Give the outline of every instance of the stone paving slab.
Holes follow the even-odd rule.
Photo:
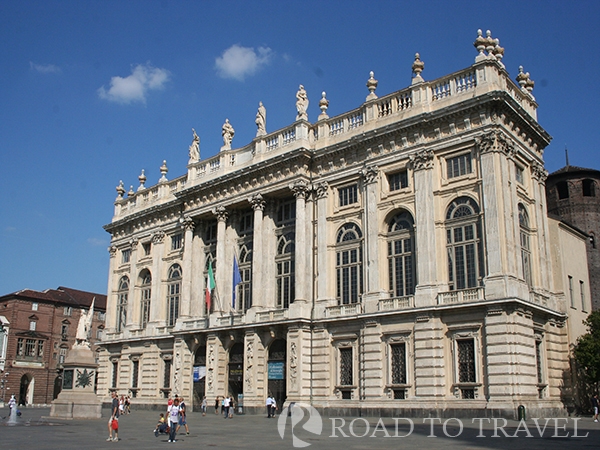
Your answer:
[[[389,418],[321,417],[322,430],[320,434],[310,433],[303,428],[307,424],[306,420],[298,420],[292,431],[292,419],[284,415],[268,420],[265,415],[236,415],[231,420],[210,412],[204,417],[198,412],[187,413],[190,435],[178,434],[176,443],[167,443],[167,436],[155,437],[152,431],[158,418],[157,411],[134,411],[120,419],[120,442],[106,442],[109,411],[105,408],[102,419],[65,421],[49,418],[49,408],[24,408],[15,426],[7,426],[8,408],[0,408],[0,450],[83,449],[113,449],[118,446],[134,450],[173,448],[213,448],[236,449],[245,448],[292,449],[308,443],[304,448],[314,449],[343,450],[372,448],[379,449],[417,448],[453,450],[457,449],[522,449],[533,450],[600,449],[600,424],[592,421],[590,417],[578,418],[540,419],[536,421],[530,419],[523,423],[501,419],[472,420],[467,419],[415,419]],[[282,426],[284,438],[279,435],[278,426]]]

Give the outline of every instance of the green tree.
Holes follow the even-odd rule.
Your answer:
[[[588,316],[584,323],[588,328],[588,333],[578,338],[577,344],[574,348],[574,356],[580,372],[584,377],[588,387],[596,391],[600,382],[600,311],[595,311]]]

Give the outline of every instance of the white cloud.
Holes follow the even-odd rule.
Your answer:
[[[140,102],[145,103],[148,91],[162,89],[170,78],[170,72],[165,69],[155,68],[148,63],[144,65],[138,65],[132,69],[132,74],[124,78],[119,76],[111,77],[110,86],[107,90],[104,85],[98,89],[98,95],[102,99],[118,103],[127,104],[134,102]]]
[[[243,47],[236,44],[229,48],[219,57],[217,57],[215,63],[218,74],[223,78],[230,78],[243,81],[245,76],[254,74],[260,67],[269,63],[272,55],[272,50],[267,47],[259,47],[256,52],[253,48]]]
[[[61,69],[57,66],[52,64],[37,64],[30,61],[30,69],[36,71],[40,73],[61,73]]]

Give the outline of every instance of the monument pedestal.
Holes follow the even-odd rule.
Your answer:
[[[98,366],[95,361],[93,353],[87,343],[74,345],[64,363],[62,391],[51,405],[50,417],[65,419],[92,419],[101,418],[102,401],[95,393],[94,388],[96,373]]]

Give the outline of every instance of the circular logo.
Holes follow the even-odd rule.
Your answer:
[[[293,447],[298,448],[310,446],[311,444],[304,441],[295,435],[295,427],[302,422],[301,428],[314,435],[320,435],[322,431],[323,425],[321,417],[317,410],[312,406],[308,404],[300,402],[293,402],[286,406],[282,411],[279,417],[277,427],[282,440],[285,434],[288,416],[291,418],[291,430]]]

